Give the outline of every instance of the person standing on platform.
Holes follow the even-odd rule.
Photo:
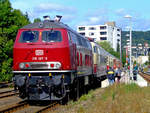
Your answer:
[[[135,63],[133,70],[133,80],[136,81],[137,80],[138,68],[138,67]]]
[[[114,82],[114,71],[111,66],[110,68],[109,66],[109,70],[107,70],[107,77],[110,85],[112,85]]]
[[[119,66],[116,71],[118,72],[116,72],[117,74],[115,76],[116,80],[115,78],[115,82],[119,83],[121,78],[121,72],[122,72]]]

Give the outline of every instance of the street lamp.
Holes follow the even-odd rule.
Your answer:
[[[130,30],[130,43],[129,48],[130,52],[129,50],[130,56],[130,77],[132,77],[132,59],[131,61],[132,53],[132,26],[131,22],[132,16],[128,15],[124,16],[124,17],[129,19],[130,23],[130,28],[129,26]]]

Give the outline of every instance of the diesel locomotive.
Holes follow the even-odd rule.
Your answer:
[[[13,78],[15,86],[19,91],[20,98],[28,98],[28,100],[61,100],[72,95],[77,98],[78,98],[80,94],[80,90],[82,90],[87,86],[94,85],[95,78],[100,80],[101,76],[106,75],[106,69],[107,65],[111,63],[113,64],[113,60],[107,60],[113,57],[103,49],[93,42],[90,42],[89,40],[72,29],[67,25],[59,21],[62,16],[57,16],[56,20],[50,20],[48,16],[46,16],[44,21],[30,24],[23,27],[23,28],[19,29],[16,38],[13,49],[13,70],[14,76]]]

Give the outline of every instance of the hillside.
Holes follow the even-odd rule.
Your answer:
[[[142,31],[132,31],[132,45],[136,45],[140,43],[143,44],[146,42],[150,45],[150,31],[144,31],[146,32]],[[127,41],[126,40],[130,38],[125,35],[130,33],[127,31],[122,31],[122,46],[126,45]]]

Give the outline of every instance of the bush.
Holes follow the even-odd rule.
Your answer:
[[[1,70],[0,75],[0,81],[11,81],[13,75],[12,72],[12,63],[13,59],[11,58],[9,58],[9,59],[2,62]]]

